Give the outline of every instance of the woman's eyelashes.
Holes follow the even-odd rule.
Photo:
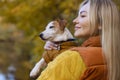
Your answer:
[[[85,15],[80,15],[80,17],[84,18],[85,17],[87,16]]]

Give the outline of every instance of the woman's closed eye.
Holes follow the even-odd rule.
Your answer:
[[[79,15],[83,18],[87,16],[85,15]]]
[[[83,18],[87,16],[87,12],[85,11],[81,11],[80,13],[80,17]]]

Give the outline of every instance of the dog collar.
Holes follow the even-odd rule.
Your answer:
[[[75,41],[77,39],[69,39],[65,41],[57,41],[52,43],[59,44],[60,44],[64,42],[71,41]]]

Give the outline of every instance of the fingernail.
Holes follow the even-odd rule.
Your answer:
[[[57,49],[56,46],[54,49],[58,50]]]
[[[55,44],[56,48],[58,45]]]

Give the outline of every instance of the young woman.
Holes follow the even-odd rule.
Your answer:
[[[120,67],[120,47],[119,43],[120,37],[120,21],[119,12],[116,5],[114,4],[112,0],[84,0],[79,9],[78,16],[73,21],[74,24],[75,22],[75,31],[74,36],[78,38],[82,38],[86,39],[80,47],[76,47],[72,49],[66,51],[62,53],[53,60],[55,61],[50,62],[47,67],[41,74],[38,78],[37,80],[120,80]],[[46,47],[50,47],[53,48],[54,46],[55,45],[46,44]]]

